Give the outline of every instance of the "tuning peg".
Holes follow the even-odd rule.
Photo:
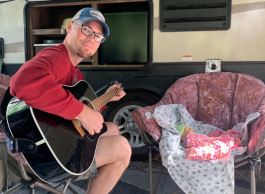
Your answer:
[[[114,84],[118,84],[118,81],[114,81]]]
[[[122,90],[124,90],[124,87],[119,88]]]
[[[118,83],[117,85],[122,86],[122,83]]]

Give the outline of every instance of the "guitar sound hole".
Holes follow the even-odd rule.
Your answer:
[[[95,108],[91,105],[91,101],[86,97],[82,97],[80,100],[80,101],[89,107],[94,109]]]

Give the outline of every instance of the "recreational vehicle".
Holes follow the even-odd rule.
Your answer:
[[[131,116],[131,112],[138,108],[154,104],[160,99],[168,88],[179,78],[196,73],[215,72],[237,72],[251,75],[264,81],[265,77],[265,0],[259,0],[116,0],[59,0],[45,0],[41,1],[29,0],[0,1],[0,36],[1,40],[0,55],[2,67],[2,73],[12,76],[26,61],[30,60],[41,50],[62,43],[66,35],[65,24],[80,8],[91,7],[100,10],[103,14],[110,29],[110,35],[93,56],[85,59],[78,65],[83,74],[85,79],[93,88],[97,95],[101,95],[107,87],[117,81],[121,83],[127,95],[119,101],[109,103],[102,113],[106,121],[111,121],[117,124],[121,134],[127,138],[133,150],[132,160],[146,159],[148,148],[142,140],[137,127]]]

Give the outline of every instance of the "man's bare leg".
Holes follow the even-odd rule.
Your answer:
[[[119,129],[118,129],[117,125],[111,122],[105,122],[106,126],[107,124],[107,129],[108,129],[106,133],[102,135],[105,136],[120,135]]]
[[[127,139],[119,135],[118,136],[117,126],[114,124],[106,123],[108,127],[108,131],[105,135],[100,138],[96,151],[95,158],[96,164],[98,168],[98,176],[91,179],[89,186],[87,190],[87,194],[105,194],[110,192],[118,181],[125,170],[129,164],[131,155],[131,148],[129,144]]]

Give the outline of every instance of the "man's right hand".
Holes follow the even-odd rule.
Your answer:
[[[85,105],[81,113],[76,117],[75,117],[88,132],[90,135],[94,135],[94,133],[99,133],[103,126],[103,124],[104,120],[102,115],[97,111],[96,111],[89,107]]]

